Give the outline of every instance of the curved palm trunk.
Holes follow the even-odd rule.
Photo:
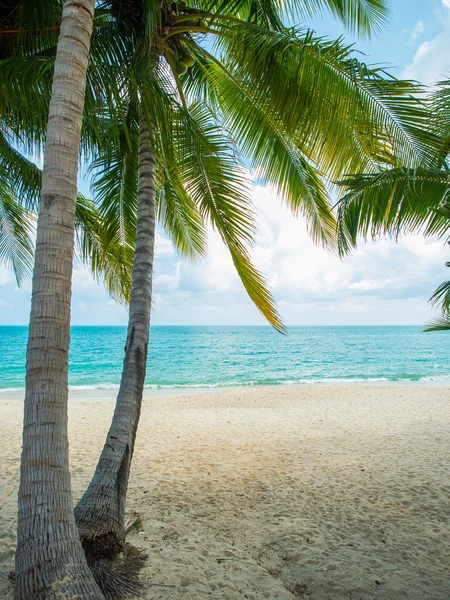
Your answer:
[[[142,115],[140,126],[138,204],[135,256],[133,267],[127,338],[121,382],[113,419],[93,479],[75,510],[75,516],[83,546],[89,557],[111,557],[121,551],[125,537],[125,502],[131,463],[141,406],[145,378],[152,293],[152,280],[155,228],[155,158],[150,143],[146,120]]]
[[[69,467],[67,425],[68,375],[68,355],[70,332],[70,312],[75,206],[77,187],[78,157],[94,5],[94,0],[66,0],[63,7],[61,27],[57,50],[49,115],[38,224],[27,357],[23,444],[18,505],[18,528],[15,600],[72,599],[102,600],[103,596],[98,588],[88,567],[75,524]]]

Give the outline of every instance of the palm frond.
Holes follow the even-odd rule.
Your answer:
[[[23,55],[42,51],[49,46],[55,45],[57,40],[62,10],[62,0],[47,0],[43,2],[36,2],[32,0],[3,0],[0,9],[0,59],[10,57],[14,55]]]
[[[100,150],[97,156],[90,166],[92,177],[91,187],[95,202],[102,217],[104,226],[110,233],[111,239],[117,235],[123,245],[127,244],[134,246],[136,227],[137,190],[138,172],[138,149],[137,122],[132,119],[127,125],[130,130],[134,128],[134,134],[131,139],[131,148],[126,135],[122,133],[114,144],[104,150]]]
[[[431,297],[430,302],[434,305],[440,306],[444,312],[450,314],[450,281],[446,281],[441,284],[435,291]]]
[[[185,151],[180,153],[179,164],[180,174],[183,178],[186,191],[198,207],[204,219],[209,221],[219,233],[230,252],[234,265],[249,296],[263,315],[275,328],[282,330],[283,326],[264,278],[252,264],[247,247],[253,243],[254,226],[249,184],[244,169],[240,168],[231,139],[227,137],[226,130],[220,128],[212,113],[203,105],[198,103],[189,106],[189,112],[180,123],[180,133],[179,140],[183,141]]]
[[[9,187],[14,190],[16,198],[20,205],[31,211],[37,212],[39,195],[41,184],[41,172],[37,165],[31,161],[13,146],[7,132],[3,132],[0,124],[0,171],[3,181],[8,183]]]
[[[20,286],[23,280],[31,274],[33,264],[34,250],[34,246],[32,237],[35,226],[35,217],[32,213],[20,205],[14,191],[4,180],[0,178],[0,261],[13,270],[16,280],[18,286]]]
[[[243,20],[271,29],[277,29],[283,17],[287,16],[291,22],[306,21],[310,18],[330,14],[340,20],[349,32],[369,37],[373,33],[377,33],[386,25],[389,15],[387,0],[285,0],[281,3],[274,0],[207,0],[203,2],[197,2],[199,8],[218,14],[233,14]]]
[[[333,247],[335,243],[335,222],[320,173],[300,151],[281,120],[271,108],[270,104],[254,95],[252,87],[240,80],[214,60],[211,55],[203,53],[206,59],[205,78],[207,78],[209,98],[211,102],[217,99],[218,110],[223,117],[224,124],[231,134],[241,155],[248,160],[255,178],[275,189],[280,196],[295,214],[304,214],[311,234],[315,241],[325,246]]]
[[[207,233],[197,207],[181,183],[177,179],[177,174],[173,174],[161,165],[160,176],[157,194],[158,220],[174,244],[178,252],[183,256],[191,259],[206,255],[207,239]]]
[[[128,303],[131,289],[131,280],[134,252],[133,246],[122,242],[117,235],[111,235],[111,229],[105,226],[104,218],[93,202],[78,194],[76,208],[75,250],[78,257],[90,270],[95,279],[102,281],[111,297],[123,303]]]
[[[436,134],[440,143],[437,144],[437,157],[439,165],[445,165],[450,153],[450,79],[436,83],[434,92],[432,96],[432,101],[430,109],[430,116],[431,128]]]
[[[402,160],[404,165],[416,165],[434,151],[435,137],[428,128],[429,116],[423,91],[411,82],[397,80],[378,67],[369,67],[355,58],[351,48],[341,40],[331,41],[317,37],[309,30],[297,29],[273,32],[248,24],[234,23],[229,26],[230,35],[220,37],[217,42],[218,49],[231,58],[227,66],[233,72],[238,73],[253,89],[253,93],[266,101],[283,121],[285,128],[295,140],[297,147],[315,162],[333,181],[346,173],[376,168],[382,157],[389,165]]]
[[[294,0],[297,14],[304,18],[316,16],[321,13],[329,12],[342,21],[342,22],[349,32],[356,33],[370,37],[372,32],[378,33],[387,23],[389,15],[389,10],[387,0]]]
[[[1,112],[2,127],[7,127],[25,149],[31,153],[41,148],[45,137],[49,104],[51,92],[51,83],[53,75],[54,58],[45,56],[38,56],[24,57],[18,56],[0,61],[0,94],[2,99]]]
[[[433,319],[424,330],[425,332],[442,331],[446,331],[450,330],[450,315],[447,313]]]
[[[340,254],[345,256],[356,243],[359,234],[365,239],[369,238],[374,239],[382,235],[392,235],[397,237],[401,231],[409,232],[422,231],[427,235],[444,235],[448,228],[448,222],[445,216],[431,209],[437,208],[447,200],[449,191],[450,175],[446,170],[419,168],[415,169],[399,168],[372,174],[355,175],[339,183],[347,188],[347,192],[337,205],[338,241]]]

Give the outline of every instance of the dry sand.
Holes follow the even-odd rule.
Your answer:
[[[245,600],[308,598],[312,600],[427,599],[446,600],[450,599],[448,507],[449,493],[449,387],[302,386],[230,391],[188,396],[147,398],[144,404],[129,490],[128,510],[140,513],[143,526],[129,537],[131,542],[149,554],[142,576],[148,584],[143,599],[198,600],[207,599]],[[7,577],[13,566],[16,502],[21,426],[21,401],[1,399],[2,429],[0,444],[0,598],[13,598]],[[71,462],[75,495],[78,499],[90,479],[113,411],[113,399],[70,400]]]

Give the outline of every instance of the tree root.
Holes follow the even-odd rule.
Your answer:
[[[106,599],[107,600],[123,600],[138,597],[143,587],[143,583],[139,580],[139,574],[144,565],[147,558],[146,554],[133,546],[129,544],[125,544],[122,552],[112,559],[97,559],[90,565],[95,579]]]
[[[122,554],[125,546],[124,541],[124,536],[121,540],[115,532],[109,532],[107,533],[90,538],[83,535],[80,537],[83,549],[87,559],[88,564],[92,569],[92,566],[102,559],[114,562],[115,558],[121,554]]]

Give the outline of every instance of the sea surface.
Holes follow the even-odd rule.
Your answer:
[[[420,327],[411,326],[393,327],[289,327],[286,335],[281,335],[269,327],[200,327],[156,326],[151,328],[146,387],[167,390],[178,388],[204,388],[293,384],[355,382],[450,382],[450,332],[423,333]],[[90,327],[78,326],[71,329],[69,380],[71,389],[117,389],[120,379],[126,334],[126,327]],[[13,326],[0,326],[0,390],[19,390],[24,388],[27,327]]]

